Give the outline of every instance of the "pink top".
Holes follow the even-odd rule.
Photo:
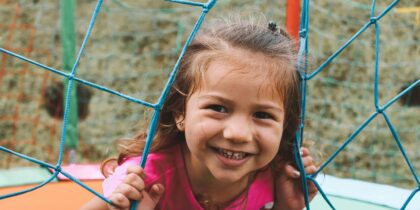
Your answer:
[[[187,175],[180,146],[175,146],[164,150],[149,154],[147,160],[145,170],[147,177],[145,181],[146,186],[149,187],[155,183],[159,183],[163,184],[165,188],[165,192],[160,201],[156,209],[191,209],[204,210],[195,198]],[[273,181],[270,169],[258,173],[254,180],[251,184],[248,193],[240,196],[225,208],[227,210],[241,210],[239,209],[255,210],[260,209],[266,205],[269,206],[273,201]],[[125,177],[128,166],[139,164],[141,157],[129,158],[122,164],[116,168],[113,174],[104,180],[103,185],[104,196],[108,197],[122,181]]]

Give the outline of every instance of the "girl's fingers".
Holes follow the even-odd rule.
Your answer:
[[[313,161],[313,159],[309,154],[309,150],[307,148],[303,148],[302,146],[302,153],[303,151],[302,158],[302,162],[304,166],[305,170],[306,173],[311,174],[315,173],[316,172],[318,168],[315,165]]]
[[[158,203],[160,199],[163,194],[164,190],[164,188],[162,184],[156,184],[152,186],[149,193],[150,197],[156,204]]]
[[[304,156],[306,157],[302,157],[302,161],[305,168],[306,167],[314,164],[313,162],[313,158],[310,156]]]
[[[120,194],[124,196],[126,198],[130,200],[140,200],[144,197],[143,196],[139,190],[138,190],[134,187],[132,185],[123,183],[124,184],[119,185],[116,190],[115,190],[113,194]]]
[[[300,172],[295,168],[292,165],[286,164],[284,171],[287,177],[296,179],[300,177]],[[305,173],[308,174],[314,174],[319,169],[314,165],[313,164],[306,167],[305,168]]]
[[[131,166],[127,168],[127,174],[123,181],[115,190],[110,197],[110,200],[113,204],[113,206],[109,206],[110,209],[130,209],[130,200],[142,200],[143,196],[142,192],[144,191],[145,185],[144,181],[145,175],[143,169],[139,166]]]
[[[130,206],[130,201],[126,196],[121,193],[115,192],[117,193],[113,193],[110,198],[109,198],[112,203],[113,206],[110,206],[110,209],[128,209]]]
[[[140,191],[144,190],[145,186],[143,179],[141,177],[140,178],[138,174],[130,173],[131,174],[126,174],[128,175],[124,178],[123,183],[127,184],[133,187],[138,191]]]
[[[309,149],[305,147],[302,147],[301,146],[300,151],[301,156],[308,156],[310,153]]]
[[[143,180],[146,179],[146,176],[144,172],[143,168],[142,168],[139,166],[130,166],[127,168],[127,172],[125,173],[129,174],[131,173],[136,174],[142,178]]]
[[[315,165],[311,165],[306,167],[305,168],[305,173],[310,174],[314,174],[318,169]]]
[[[164,191],[164,188],[162,184],[156,184],[152,185],[149,191],[143,190],[142,193],[144,197],[141,201],[137,207],[137,210],[151,210],[155,209],[155,208],[162,196]]]
[[[308,184],[308,192],[311,194],[317,193],[318,191],[318,190],[315,184],[311,181],[309,181]]]
[[[311,200],[317,195],[318,191],[318,190],[313,182],[309,181],[308,184],[308,189],[310,200]]]
[[[296,184],[300,184],[300,179],[299,181],[300,175],[299,171],[295,169],[292,165],[288,164],[287,163],[284,167],[284,174],[287,176],[281,176],[284,177],[286,179],[292,179],[294,180],[289,180],[289,182],[291,181],[295,183]],[[309,197],[311,201],[316,195],[317,195],[318,191],[315,184],[312,181],[308,180],[307,179]],[[305,168],[305,172],[309,174],[311,173],[315,173],[317,169],[318,168],[314,165],[311,165]]]
[[[292,166],[288,164],[285,166],[285,170],[284,171],[287,177],[295,179],[300,177],[300,172],[297,170]]]

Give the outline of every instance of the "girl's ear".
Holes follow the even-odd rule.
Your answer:
[[[183,114],[178,114],[175,116],[175,120],[177,128],[180,131],[185,131],[185,127],[184,120],[185,118]]]

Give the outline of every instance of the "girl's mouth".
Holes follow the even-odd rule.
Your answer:
[[[247,153],[243,152],[237,152],[224,149],[220,148],[217,149],[217,150],[219,154],[225,157],[226,158],[230,159],[239,160],[244,159],[247,155]]]
[[[213,147],[213,151],[217,154],[217,157],[225,167],[236,167],[234,168],[241,166],[246,163],[249,158],[250,158],[252,154],[246,152],[234,151],[216,147],[217,148]]]

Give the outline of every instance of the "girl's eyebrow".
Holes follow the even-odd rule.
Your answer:
[[[278,104],[271,101],[266,101],[268,102],[261,102],[254,105],[254,108],[257,109],[271,109],[277,111],[283,112],[284,111],[282,106],[278,105]],[[235,101],[230,99],[214,94],[205,94],[207,95],[202,95],[197,98],[200,100],[207,100],[205,99],[217,100],[223,103],[229,104],[233,104],[234,102]]]
[[[197,98],[200,100],[211,99],[215,100],[214,99],[222,102],[230,104],[234,101],[227,98],[214,94],[204,94],[206,95],[202,95]]]
[[[283,108],[282,107],[277,105],[278,104],[270,103],[264,103],[262,104],[256,104],[255,108],[256,107],[258,109],[271,109],[277,111],[283,112]]]

